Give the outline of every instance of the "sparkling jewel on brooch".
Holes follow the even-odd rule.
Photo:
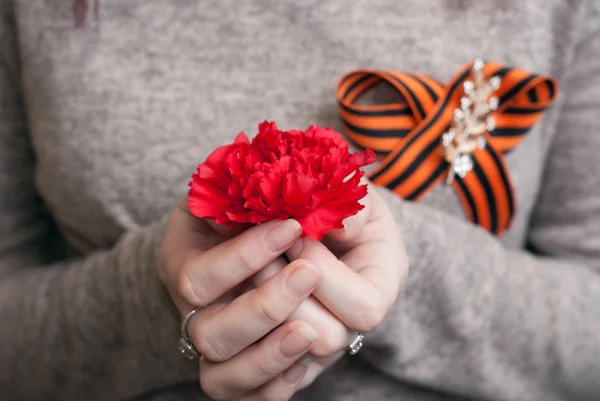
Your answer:
[[[473,64],[473,68],[475,71],[479,71],[483,70],[484,66],[484,64],[483,60],[479,59],[475,59]]]
[[[499,100],[497,97],[493,96],[494,97],[490,97],[490,98],[488,101],[489,108],[493,111],[497,109],[499,104]]]
[[[448,131],[442,135],[442,143],[444,158],[451,165],[446,182],[451,183],[456,175],[462,178],[474,168],[473,152],[486,148],[486,141],[485,134],[491,132],[495,129],[495,121],[490,113],[499,107],[499,99],[494,94],[501,84],[501,78],[497,76],[486,79],[484,73],[485,64],[482,60],[478,59],[473,62],[472,73],[472,79],[464,82],[463,87],[464,96],[460,100],[460,106],[454,110],[453,120]]]
[[[491,78],[490,77],[489,84],[491,88],[491,89],[496,90],[500,88],[501,80],[501,78],[497,76],[495,76]]]
[[[470,172],[473,168],[473,161],[471,155],[462,155],[457,158],[456,162],[452,166],[453,173],[459,175],[463,179],[469,171]]]
[[[488,116],[486,120],[486,130],[489,132],[493,131],[495,128],[495,121],[493,117],[492,116]]]
[[[464,92],[466,95],[470,95],[473,93],[474,87],[474,83],[471,81],[465,81],[463,84],[463,88]]]
[[[443,146],[446,147],[450,146],[455,136],[453,132],[447,132],[443,134],[442,139]]]
[[[455,109],[454,114],[454,121],[457,123],[461,122],[465,117],[464,112],[460,109]]]
[[[472,104],[473,103],[470,99],[466,97],[462,97],[461,100],[461,108],[463,111],[468,109]]]

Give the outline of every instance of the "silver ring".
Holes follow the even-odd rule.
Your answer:
[[[197,307],[191,311],[186,315],[182,321],[180,331],[181,329],[181,336],[179,340],[179,350],[183,355],[185,357],[190,360],[198,359],[202,358],[200,354],[196,349],[191,341],[188,330],[189,322],[194,315],[197,311],[203,309],[203,307]]]
[[[350,355],[354,355],[358,353],[359,352],[363,345],[364,334],[359,332],[355,340],[349,345],[345,349],[349,356]]]

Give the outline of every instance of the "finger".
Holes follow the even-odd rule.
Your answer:
[[[315,379],[331,366],[344,356],[346,352],[340,351],[328,357],[312,358],[314,357],[304,357],[303,361],[310,358],[311,363],[309,363],[307,371],[304,375],[301,381],[297,387],[296,392],[307,387],[314,382]]]
[[[360,201],[366,206],[356,215],[350,217],[351,221],[349,222],[344,221],[344,225],[348,224],[348,230],[350,230],[350,234],[345,234],[346,229],[335,231],[327,235],[323,239],[323,243],[336,255],[342,255],[365,242],[380,238],[385,234],[394,233],[398,230],[393,216],[386,214],[388,207],[372,185],[369,185],[369,191],[366,197]]]
[[[207,224],[217,233],[226,239],[230,239],[238,235],[242,232],[251,227],[251,225],[247,224],[239,224],[232,227],[222,224],[217,224],[216,221],[207,219]]]
[[[206,220],[197,218],[190,213],[184,199],[178,205],[171,214],[166,225],[162,243],[157,252],[157,265],[165,267],[158,271],[160,278],[169,290],[175,290],[177,286],[177,272],[182,265],[189,259],[197,255],[205,249],[213,247],[222,242],[222,239],[216,236]],[[178,292],[173,291],[174,295]]]
[[[356,331],[365,332],[370,331],[380,324],[383,318],[397,297],[401,279],[400,274],[401,270],[396,265],[402,257],[395,247],[384,241],[373,241],[364,243],[350,252],[356,271],[348,267],[344,262],[339,259],[321,243],[308,238],[302,238],[287,252],[290,259],[302,258],[310,261],[321,268],[323,276],[322,282],[313,295],[318,299],[349,328]]]
[[[336,316],[323,305],[319,300],[314,297],[310,297],[301,304],[291,315],[289,320],[293,321],[298,320],[304,321],[314,327],[318,337],[311,351],[311,355],[318,357],[327,357],[341,350],[351,343],[356,336],[356,332],[350,329]]]
[[[318,337],[311,351],[311,354],[318,357],[323,357],[332,355],[345,347],[356,337],[356,332],[349,329],[317,299],[312,296],[304,300],[293,312],[289,317],[287,321],[303,321],[311,325],[317,333]],[[274,262],[252,277],[253,286],[259,287],[281,270],[281,266]]]
[[[177,205],[177,209],[186,214],[187,214],[197,220],[202,220],[216,233],[227,239],[232,238],[247,229],[252,226],[248,224],[237,224],[231,227],[223,224],[217,224],[215,220],[209,219],[200,219],[192,215],[189,209],[188,202],[188,197],[184,196]]]
[[[372,207],[372,201],[370,191],[369,191],[366,196],[358,202],[365,207],[355,215],[347,217],[343,222],[344,228],[340,230],[336,230],[331,232],[325,236],[324,241],[326,243],[347,242],[357,237],[367,223],[371,216],[373,208]]]
[[[287,401],[292,397],[303,380],[309,368],[310,360],[304,358],[297,362],[281,374],[257,389],[252,391],[245,395],[235,399],[235,401]]]
[[[235,401],[256,401],[279,400],[289,400],[295,393],[307,387],[328,368],[340,359],[344,354],[344,352],[339,352],[328,357],[313,358],[307,355],[293,365],[281,375],[273,379],[257,389],[235,399]]]
[[[321,273],[317,267],[307,261],[296,260],[259,287],[243,294],[213,315],[208,319],[191,319],[189,331],[197,351],[210,361],[226,361],[260,339],[284,322],[290,315],[315,289],[321,281]]]
[[[229,399],[257,388],[280,374],[286,370],[310,350],[316,338],[316,333],[308,324],[301,322],[293,322],[281,326],[258,343],[247,348],[241,353],[231,359],[221,363],[212,362],[203,358],[200,365],[200,383],[205,393],[210,397],[218,400]]]
[[[302,234],[302,228],[296,220],[271,221],[248,229],[236,237],[195,256],[188,260],[180,269],[177,289],[182,298],[191,305],[198,306],[206,305],[246,279],[274,260],[290,246]]]
[[[236,298],[247,292],[257,288],[277,273],[284,269],[289,263],[282,255],[257,272],[256,274],[250,277],[233,289],[232,292],[234,294],[234,298]],[[257,275],[263,277],[263,279],[259,280],[256,279]],[[268,272],[265,276],[264,272]]]

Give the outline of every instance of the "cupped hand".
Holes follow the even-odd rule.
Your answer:
[[[205,393],[213,399],[227,399],[250,392],[270,381],[269,388],[279,394],[287,391],[291,395],[306,370],[306,364],[296,362],[313,348],[317,335],[309,323],[290,319],[291,314],[320,284],[322,277],[321,269],[306,260],[298,259],[287,265],[280,256],[301,236],[301,226],[294,220],[268,222],[248,229],[229,239],[230,233],[190,214],[185,203],[181,203],[170,217],[157,257],[158,273],[182,316],[197,307],[203,307],[190,320],[189,333],[195,347],[201,355],[200,382]],[[248,279],[263,269],[276,265],[278,271],[257,288],[242,290]]]
[[[238,234],[192,216],[183,203],[171,216],[159,257],[159,273],[183,315],[194,307],[208,305],[191,320],[190,333],[196,347],[204,356],[201,365],[200,381],[206,393],[215,399],[258,400],[287,400],[298,390],[307,386],[320,374],[344,354],[343,349],[356,338],[357,332],[369,332],[381,322],[396,299],[400,286],[407,274],[407,260],[396,223],[384,200],[371,188],[369,194],[363,201],[366,209],[345,221],[345,229],[329,234],[322,243],[306,238],[299,238],[301,229],[293,220],[270,222],[249,229]],[[288,286],[293,276],[301,277],[304,291],[296,292]],[[285,252],[291,262],[287,264],[281,255]]]
[[[344,355],[344,348],[356,338],[358,333],[366,333],[365,343],[368,347],[368,333],[380,324],[397,298],[399,290],[408,273],[408,262],[397,224],[385,201],[378,195],[375,188],[371,187],[367,196],[362,201],[365,207],[361,212],[345,221],[345,229],[330,233],[321,243],[308,238],[301,238],[286,252],[291,261],[307,260],[321,269],[323,278],[319,287],[288,317],[289,321],[304,321],[316,329],[317,339],[309,355],[302,360],[308,367],[295,391],[306,387],[325,370]],[[289,390],[279,398],[268,398],[275,391],[271,388],[281,386],[276,379],[238,400],[265,400],[269,399],[288,400]],[[258,287],[282,270],[281,263],[272,263],[253,277],[254,285]]]

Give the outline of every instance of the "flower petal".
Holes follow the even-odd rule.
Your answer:
[[[291,172],[286,175],[283,187],[283,199],[287,204],[292,206],[305,205],[309,202],[319,182],[317,178],[295,172]]]

